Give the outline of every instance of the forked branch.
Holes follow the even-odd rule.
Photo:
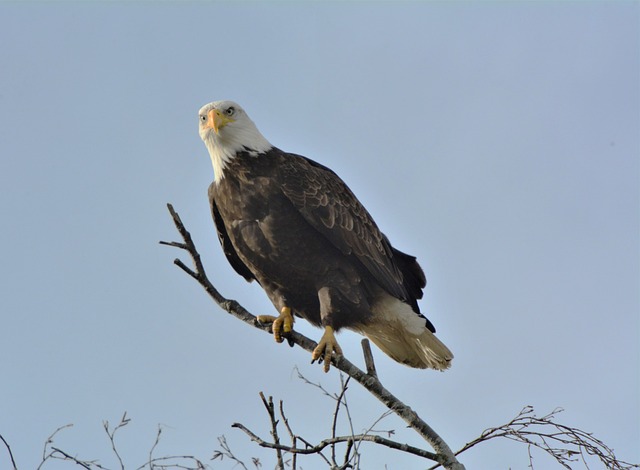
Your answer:
[[[292,441],[291,445],[281,444],[277,438],[277,421],[272,401],[262,397],[271,419],[273,442],[267,442],[241,424],[234,424],[262,447],[275,449],[278,453],[278,468],[282,468],[282,452],[292,453],[294,469],[297,455],[316,454],[324,458],[331,467],[332,463],[322,454],[322,450],[337,443],[347,443],[347,456],[353,447],[364,441],[369,441],[437,462],[430,470],[442,467],[446,469],[465,470],[455,457],[480,443],[496,438],[506,438],[528,445],[529,465],[533,469],[531,450],[535,448],[544,451],[555,459],[563,468],[572,469],[571,463],[580,462],[589,469],[588,458],[597,459],[608,469],[619,470],[631,470],[640,466],[617,459],[612,449],[591,434],[556,422],[555,418],[562,409],[557,409],[540,418],[536,417],[532,407],[526,407],[511,421],[501,426],[485,430],[481,435],[454,453],[439,435],[410,408],[388,391],[378,379],[367,341],[363,341],[363,347],[367,372],[362,371],[343,356],[333,357],[332,364],[361,385],[404,421],[430,444],[436,453],[398,443],[374,434],[367,433],[358,435],[337,436],[333,427],[333,436],[314,445],[299,436],[294,435],[281,409],[281,415]],[[207,277],[199,255],[189,233],[172,206],[167,204],[175,225],[185,242],[159,242],[165,245],[173,246],[187,251],[193,260],[194,270],[188,267],[177,258],[174,263],[196,280],[224,310],[248,324],[265,332],[270,332],[270,326],[262,324],[236,301],[227,299],[220,294]],[[309,352],[314,350],[317,343],[294,330],[288,339],[291,345],[297,345]],[[335,454],[332,446],[332,458],[335,463]]]
[[[456,452],[456,456],[480,443],[497,438],[505,438],[528,445],[529,467],[534,468],[531,452],[532,448],[540,449],[552,457],[563,467],[569,469],[573,468],[572,464],[581,460],[585,467],[589,468],[587,458],[596,458],[609,470],[629,470],[635,468],[640,468],[640,465],[629,463],[618,459],[611,448],[588,432],[559,423],[556,418],[564,410],[557,408],[543,417],[536,416],[533,406],[525,406],[516,417],[507,423],[497,427],[486,429],[479,437],[468,443]],[[435,465],[428,470],[434,470],[441,465]]]
[[[362,371],[343,356],[332,357],[332,364],[337,368],[359,383],[367,390],[423,437],[436,452],[428,457],[434,460],[447,469],[456,470],[464,470],[464,466],[457,460],[453,452],[445,441],[424,421],[408,406],[403,403],[384,387],[375,374],[375,369],[370,366],[368,372]],[[259,323],[256,317],[243,308],[237,301],[228,299],[222,296],[207,277],[201,258],[189,233],[171,204],[167,204],[168,208],[176,227],[184,242],[159,242],[162,244],[182,249],[188,252],[192,259],[194,269],[189,268],[179,259],[175,259],[174,263],[198,282],[221,308],[248,324],[265,332],[270,332],[270,326]],[[312,353],[317,344],[307,337],[293,330],[289,338],[290,344],[294,344]]]
[[[291,453],[305,455],[316,454],[333,444],[340,443],[345,443],[362,441],[371,442],[428,459],[437,461],[438,456],[431,452],[415,447],[409,445],[396,442],[378,435],[370,434],[364,434],[340,436],[325,439],[314,445],[308,445],[303,448],[268,442],[259,437],[242,424],[235,423],[231,426],[240,429],[244,432],[255,442],[262,447],[274,449]]]

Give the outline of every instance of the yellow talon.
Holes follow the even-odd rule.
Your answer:
[[[261,323],[272,323],[272,331],[274,335],[275,341],[279,343],[283,342],[283,333],[290,333],[293,329],[294,318],[291,313],[291,309],[288,307],[283,307],[281,310],[281,314],[277,317],[270,315],[258,315],[257,320]]]
[[[324,367],[324,373],[328,372],[330,368],[332,353],[335,352],[336,356],[342,355],[342,350],[335,337],[334,331],[331,326],[326,326],[325,331],[318,344],[312,354],[312,363],[323,357]]]

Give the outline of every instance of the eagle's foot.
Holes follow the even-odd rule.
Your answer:
[[[331,326],[326,326],[325,331],[318,344],[312,353],[312,363],[318,360],[322,360],[324,364],[324,373],[328,372],[330,368],[332,353],[335,352],[336,356],[342,355],[342,350],[335,337],[334,331]]]
[[[272,323],[272,332],[273,332],[275,341],[279,343],[283,342],[284,336],[293,330],[294,319],[291,313],[291,309],[288,307],[283,307],[281,310],[281,314],[277,317],[269,315],[257,315],[257,321],[261,323]]]

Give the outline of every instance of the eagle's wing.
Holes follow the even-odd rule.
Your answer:
[[[215,198],[214,183],[212,183],[209,188],[208,192],[212,215],[216,228],[219,240],[225,255],[228,261],[237,273],[244,277],[249,282],[253,281],[255,278],[253,274],[240,258],[232,244],[220,213],[216,204]]]
[[[408,302],[417,309],[415,298],[422,298],[422,288],[425,284],[424,275],[414,258],[392,248],[387,238],[382,234],[369,213],[342,180],[331,170],[307,158],[291,154],[286,154],[280,167],[283,183],[282,190],[310,225],[321,233],[346,255],[354,255],[385,290],[395,297]],[[399,264],[404,268],[411,264],[411,269],[405,277]]]

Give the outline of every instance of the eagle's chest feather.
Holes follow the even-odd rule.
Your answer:
[[[276,178],[265,174],[256,174],[246,171],[238,175],[227,175],[218,183],[216,199],[230,238],[238,254],[252,271],[260,277],[267,276],[273,279],[279,279],[285,271],[289,280],[298,271],[312,271],[322,255],[326,257],[326,252],[329,247],[327,240],[308,224],[303,217],[281,190]]]

